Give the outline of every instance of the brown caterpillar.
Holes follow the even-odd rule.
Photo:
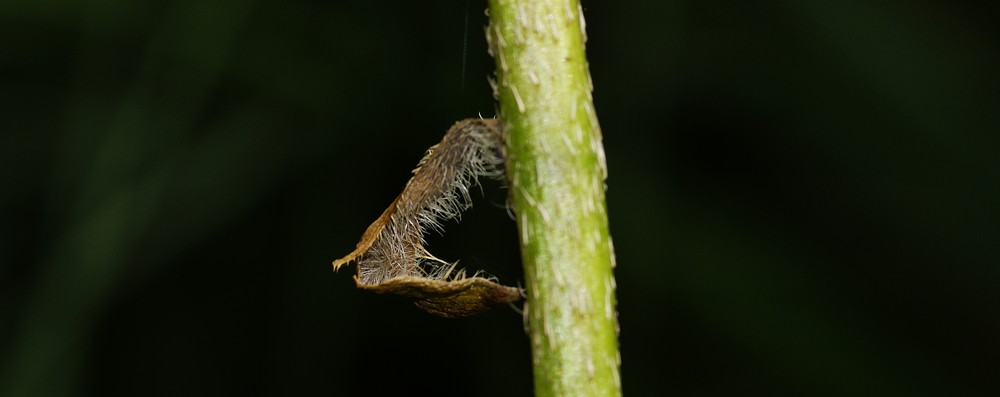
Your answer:
[[[489,279],[477,276],[466,277],[464,270],[455,271],[455,265],[436,258],[424,248],[424,233],[428,228],[443,232],[443,222],[460,217],[461,212],[471,207],[470,187],[477,183],[480,176],[502,178],[504,174],[505,137],[498,119],[467,119],[458,122],[447,131],[441,142],[431,147],[418,165],[403,191],[365,232],[353,252],[333,262],[334,271],[351,261],[357,262],[356,286],[379,293],[392,293],[412,298],[417,306],[433,314],[448,317],[464,317],[518,300],[522,297],[520,288],[502,286]]]

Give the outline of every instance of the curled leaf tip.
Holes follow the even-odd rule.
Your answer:
[[[519,288],[503,286],[489,279],[481,277],[465,277],[464,269],[454,273],[455,265],[436,258],[423,247],[423,235],[427,229],[442,230],[445,221],[457,218],[461,212],[471,207],[470,188],[482,176],[502,179],[504,172],[505,146],[504,136],[498,119],[467,119],[453,125],[438,144],[431,147],[418,165],[403,191],[366,230],[353,252],[333,262],[334,271],[352,261],[358,263],[355,281],[359,288],[379,293],[395,294],[412,299],[417,306],[430,313],[445,317],[464,317],[519,300],[522,294]]]
[[[449,281],[428,279],[420,277],[399,277],[374,285],[366,285],[356,281],[359,288],[382,294],[393,294],[406,297],[413,300],[416,306],[432,314],[449,318],[457,318],[469,316],[517,301],[521,298],[521,289],[514,287],[504,286],[485,278],[475,277]]]

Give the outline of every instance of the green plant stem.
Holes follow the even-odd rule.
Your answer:
[[[537,396],[616,396],[621,394],[613,273],[613,252],[609,235],[604,193],[606,172],[600,132],[591,96],[591,83],[584,49],[585,35],[579,3],[574,0],[489,0],[490,25],[487,29],[487,38],[497,66],[495,90],[508,140],[507,164],[512,200],[519,230],[528,296],[527,310]]]

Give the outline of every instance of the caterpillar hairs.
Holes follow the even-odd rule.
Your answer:
[[[419,307],[430,313],[445,317],[465,317],[519,300],[523,294],[519,288],[503,286],[491,279],[475,276],[467,277],[464,270],[455,270],[457,263],[449,263],[435,257],[424,248],[424,233],[429,228],[443,233],[443,222],[460,218],[461,212],[471,207],[470,187],[477,184],[480,176],[502,179],[504,174],[505,137],[498,119],[466,119],[456,123],[446,132],[441,142],[429,148],[401,193],[379,217],[365,231],[353,252],[333,262],[334,271],[352,261],[357,263],[356,285],[362,289],[408,297]]]

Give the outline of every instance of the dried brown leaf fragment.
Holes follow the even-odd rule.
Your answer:
[[[503,286],[490,279],[476,276],[466,278],[464,270],[455,272],[455,265],[436,258],[424,248],[424,234],[427,229],[443,230],[443,222],[454,219],[471,206],[470,188],[483,176],[503,179],[505,143],[500,121],[496,119],[466,119],[453,125],[438,144],[430,148],[418,165],[403,191],[367,229],[353,252],[333,262],[334,271],[352,261],[357,263],[356,285],[360,288],[380,293],[396,294],[413,299],[416,305],[430,313],[446,317],[465,317],[519,300],[522,296],[520,288]]]

